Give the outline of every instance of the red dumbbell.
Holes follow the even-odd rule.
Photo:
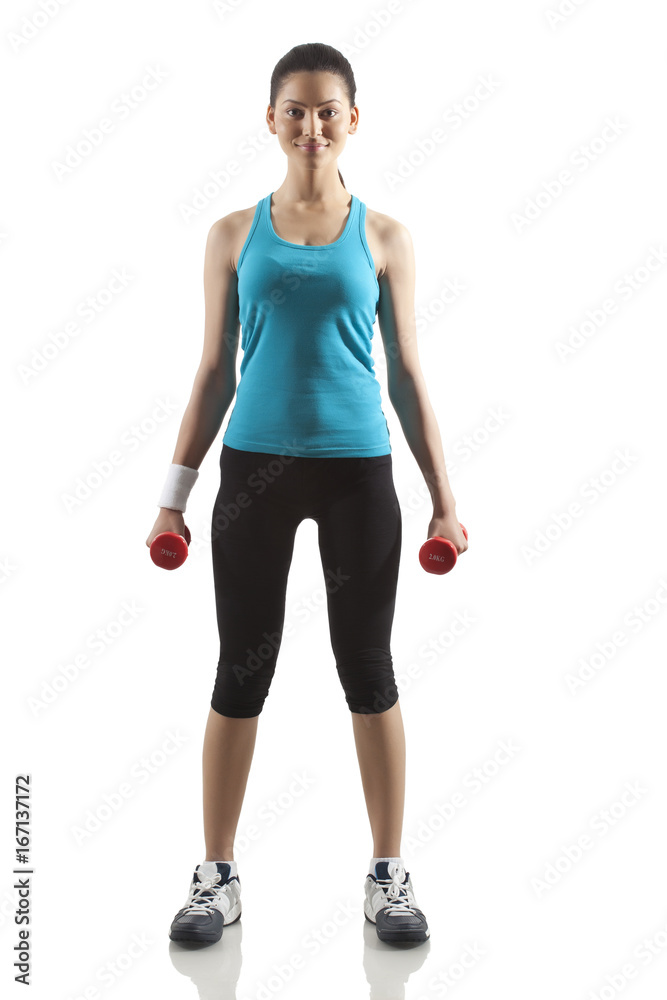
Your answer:
[[[419,560],[422,567],[428,572],[436,574],[444,574],[450,571],[455,566],[457,559],[457,552],[456,547],[451,541],[440,536],[433,536],[423,543],[419,551]],[[460,523],[461,528],[466,539],[468,539],[466,528]]]
[[[191,536],[187,524],[184,528],[184,536],[170,531],[160,533],[154,539],[150,546],[150,555],[153,561],[158,567],[169,570],[175,569],[181,566],[187,557]]]

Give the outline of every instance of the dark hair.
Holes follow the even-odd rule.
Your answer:
[[[287,79],[295,73],[306,71],[313,72],[330,72],[340,77],[351,107],[355,104],[356,84],[352,68],[348,60],[339,50],[325,43],[305,43],[293,47],[277,63],[271,76],[269,105],[274,109],[278,93]],[[339,169],[339,177],[344,187],[344,181]]]

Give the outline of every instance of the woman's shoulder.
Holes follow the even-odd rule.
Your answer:
[[[384,213],[371,209],[367,205],[366,213],[367,226],[371,228],[376,237],[384,243],[392,243],[398,240],[409,238],[410,234],[406,226],[400,221]]]
[[[211,226],[211,232],[223,234],[229,234],[249,226],[252,222],[257,208],[257,204],[250,207],[233,211],[222,217],[217,220]]]
[[[209,242],[223,244],[230,253],[232,270],[235,270],[240,254],[251,228],[257,207],[257,204],[250,207],[233,211],[222,217],[212,224],[209,231]]]
[[[371,209],[367,207],[366,216],[366,235],[370,250],[376,265],[376,276],[380,279],[386,272],[389,264],[394,263],[399,267],[413,255],[412,239],[408,229],[402,222],[388,215]]]

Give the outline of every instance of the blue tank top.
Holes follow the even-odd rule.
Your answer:
[[[276,234],[270,217],[271,193],[258,202],[251,227],[237,263],[239,310],[243,355],[234,406],[223,439],[228,446],[242,450],[299,456],[378,456],[391,453],[388,425],[381,404],[381,388],[374,372],[371,343],[379,299],[379,286],[365,234],[366,205],[353,195],[343,234],[334,242],[320,247],[290,243]]]

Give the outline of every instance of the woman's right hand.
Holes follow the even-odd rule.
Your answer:
[[[182,512],[177,510],[160,507],[158,516],[152,529],[145,543],[149,548],[156,536],[161,533],[169,531],[174,532],[185,537],[185,527],[184,516]]]

